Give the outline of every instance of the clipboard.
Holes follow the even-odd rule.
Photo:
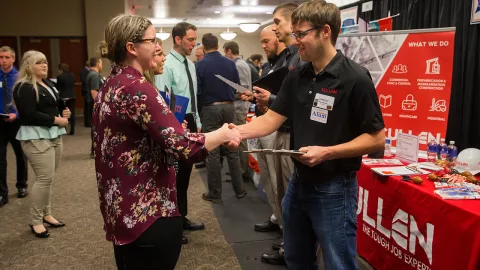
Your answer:
[[[273,94],[277,94],[279,91],[281,87],[283,82],[289,71],[289,69],[286,65],[270,73],[265,76],[258,79],[252,83],[252,85],[269,91]]]

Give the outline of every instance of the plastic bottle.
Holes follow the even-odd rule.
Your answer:
[[[433,139],[428,143],[427,155],[427,159],[430,163],[431,162],[435,163],[437,159],[438,150],[438,146],[437,142]]]
[[[450,141],[450,143],[448,146],[448,154],[447,159],[449,167],[451,168],[455,167],[456,163],[457,156],[458,154],[458,149],[455,145],[455,141]]]
[[[391,141],[390,139],[386,139],[385,142],[384,156],[387,157],[388,157],[392,156],[391,147]]]
[[[442,161],[446,161],[447,160],[448,152],[448,147],[446,143],[445,144],[445,139],[441,139],[441,143],[438,146],[438,159]]]

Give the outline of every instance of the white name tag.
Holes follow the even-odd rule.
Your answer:
[[[333,97],[317,93],[314,100],[313,106],[319,108],[329,110],[331,111],[333,108],[333,106],[335,98]]]
[[[317,122],[323,123],[327,123],[328,117],[328,110],[312,107],[310,119]]]
[[[0,88],[3,88],[3,82],[0,81]]]

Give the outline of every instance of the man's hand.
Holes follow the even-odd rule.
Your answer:
[[[15,121],[17,117],[16,114],[12,113],[9,113],[9,117],[8,118],[6,117],[5,116],[4,121],[9,122],[13,122]]]
[[[262,106],[267,106],[269,105],[269,101],[270,95],[271,93],[267,90],[257,87],[253,87],[253,89],[255,92],[254,96],[257,100],[257,104],[264,105]]]
[[[67,106],[66,109],[62,111],[62,117],[64,118],[68,118],[66,119],[70,118],[71,114],[71,112]]]
[[[264,114],[269,110],[269,107],[267,106],[258,105],[259,111]]]
[[[228,150],[232,151],[237,149],[240,144],[242,139],[240,133],[238,129],[234,124],[230,123],[231,124],[225,124],[222,128],[226,126],[227,125],[227,128],[231,131],[232,139],[229,139],[227,143],[224,144],[224,145]]]
[[[301,152],[305,152],[306,154],[295,156],[295,158],[304,164],[310,167],[313,167],[329,159],[330,152],[328,147],[314,146],[309,146],[307,147],[303,147],[298,150]]]
[[[249,101],[253,100],[253,93],[251,91],[247,91],[241,94],[240,95],[240,99],[244,101]]]

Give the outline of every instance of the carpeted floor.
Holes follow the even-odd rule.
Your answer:
[[[50,229],[51,236],[47,239],[37,239],[30,231],[28,224],[29,220],[30,197],[22,199],[16,198],[15,177],[15,162],[13,150],[9,147],[8,160],[8,181],[10,192],[8,204],[0,208],[0,269],[115,269],[112,245],[107,242],[102,228],[103,222],[98,205],[98,198],[94,170],[94,161],[89,157],[90,137],[90,130],[79,126],[77,133],[73,136],[64,136],[64,148],[63,157],[53,185],[52,204],[53,215],[67,224],[64,228]],[[232,247],[227,243],[210,204],[199,199],[205,187],[195,169],[190,182],[189,195],[189,218],[195,221],[200,220],[206,223],[206,230],[198,232],[186,232],[191,242],[184,246],[176,269],[241,269]],[[34,181],[33,170],[29,169],[29,191],[33,185]]]

